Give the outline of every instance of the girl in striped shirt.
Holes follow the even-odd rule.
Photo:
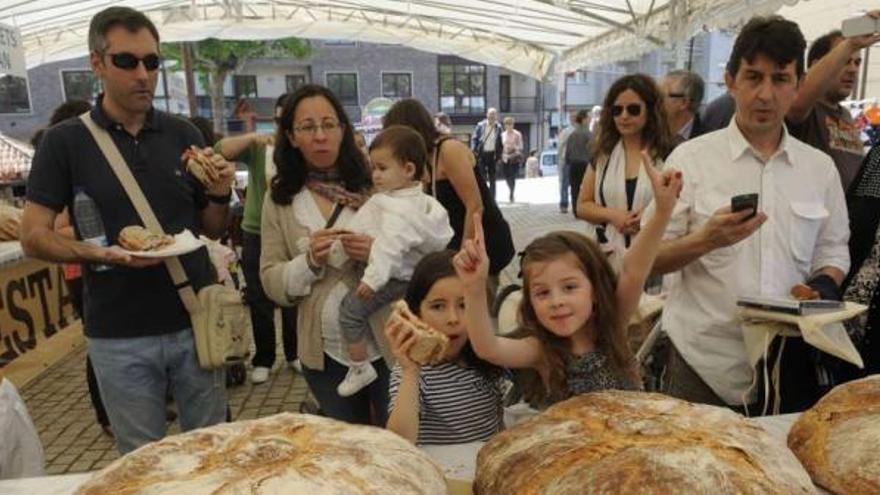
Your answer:
[[[502,428],[501,370],[476,356],[468,340],[468,333],[464,323],[464,288],[452,265],[453,251],[447,250],[426,255],[416,266],[404,297],[411,310],[426,323],[449,337],[450,343],[442,364],[421,367],[407,357],[407,352],[415,341],[410,330],[391,322],[386,327],[386,335],[397,360],[390,379],[390,407],[387,428],[416,444],[452,444],[486,440]]]

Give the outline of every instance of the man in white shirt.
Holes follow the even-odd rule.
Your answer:
[[[828,298],[834,296],[849,267],[847,211],[838,173],[829,156],[791,137],[782,122],[796,95],[803,68],[805,41],[796,24],[776,16],[750,20],[736,40],[725,80],[736,103],[736,114],[728,127],[681,144],[667,159],[666,165],[683,171],[685,183],[654,268],[655,273],[681,272],[681,282],[672,289],[663,314],[662,326],[672,341],[664,392],[694,402],[747,407],[755,404],[755,374],[747,361],[742,332],[736,316],[736,299],[741,293],[786,297],[794,285],[806,282]],[[731,212],[730,204],[732,196],[758,192],[760,200],[757,210]]]

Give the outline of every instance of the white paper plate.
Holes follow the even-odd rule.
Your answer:
[[[185,230],[174,236],[174,243],[159,250],[153,251],[133,251],[123,250],[128,254],[135,257],[146,258],[165,258],[178,256],[195,251],[205,245],[205,242],[195,237],[189,230]]]

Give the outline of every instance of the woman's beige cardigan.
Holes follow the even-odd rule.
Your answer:
[[[286,291],[285,264],[305,253],[297,245],[297,240],[310,235],[308,228],[300,224],[294,213],[292,203],[288,205],[278,205],[272,201],[271,195],[267,194],[263,204],[261,233],[262,239],[260,263],[260,278],[267,296],[281,306],[298,306],[297,333],[298,355],[303,365],[314,370],[324,370],[324,355],[321,319],[322,309],[329,293],[340,280],[351,290],[357,286],[361,272],[356,262],[349,260],[340,270],[330,266],[325,266],[312,283],[310,293],[302,297],[291,298]],[[371,323],[380,351],[389,367],[393,365],[394,359],[384,335],[383,328],[389,312],[387,308],[372,314]]]

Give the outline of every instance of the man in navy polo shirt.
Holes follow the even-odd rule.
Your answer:
[[[116,247],[82,241],[103,229],[108,244],[116,244],[119,231],[127,225],[142,224],[135,209],[92,136],[80,119],[71,119],[47,130],[33,160],[22,226],[22,245],[26,255],[55,262],[80,262],[84,263],[85,326],[90,354],[120,452],[124,453],[165,436],[165,391],[170,390],[178,404],[181,428],[187,430],[221,422],[225,419],[226,402],[223,370],[204,371],[198,365],[189,316],[162,261],[129,256]],[[206,188],[185,171],[180,155],[192,145],[205,145],[197,129],[186,121],[153,109],[152,102],[158,74],[159,36],[153,23],[143,14],[130,8],[111,7],[93,16],[89,33],[90,64],[105,89],[91,112],[92,119],[111,136],[166,232],[177,233],[184,229],[217,237],[225,230],[234,169],[231,163],[217,159],[221,178]],[[180,258],[195,291],[213,281],[209,257],[204,248]],[[55,216],[67,206],[71,213],[78,240],[64,238],[53,231]]]

